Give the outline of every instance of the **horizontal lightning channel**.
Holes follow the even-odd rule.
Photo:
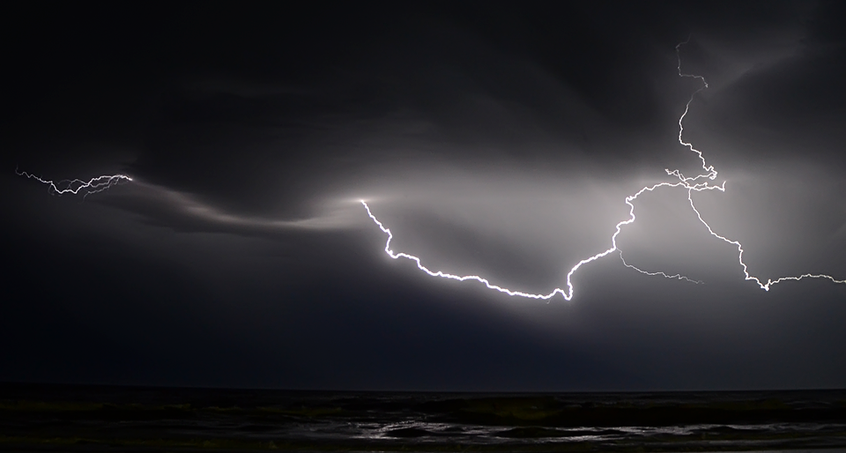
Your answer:
[[[846,284],[846,280],[839,280],[829,275],[821,274],[806,274],[770,279],[764,284],[759,278],[749,274],[747,265],[743,261],[743,248],[739,241],[729,239],[715,232],[705,220],[695,206],[692,193],[710,190],[725,192],[725,181],[718,185],[707,182],[716,179],[718,173],[713,166],[708,165],[702,152],[683,139],[684,129],[683,122],[690,110],[690,106],[696,95],[710,86],[703,76],[683,73],[681,67],[680,48],[689,42],[689,38],[675,47],[678,63],[677,68],[679,77],[699,80],[703,85],[691,94],[678,121],[679,130],[678,143],[697,155],[702,165],[702,173],[692,177],[685,177],[679,169],[674,170],[664,169],[668,176],[673,176],[679,181],[673,182],[664,182],[642,188],[636,193],[625,198],[625,202],[629,207],[629,218],[617,223],[611,238],[611,247],[590,257],[583,259],[573,266],[566,275],[566,288],[557,287],[547,294],[512,290],[492,283],[486,278],[475,275],[458,275],[432,270],[423,265],[419,257],[403,252],[398,253],[391,250],[392,233],[372,212],[366,201],[360,200],[370,218],[388,237],[384,250],[393,259],[404,258],[415,262],[418,268],[430,276],[460,281],[476,281],[483,284],[488,288],[508,295],[536,299],[549,300],[559,293],[569,302],[573,297],[574,293],[572,277],[579,268],[617,251],[624,265],[642,274],[682,280],[698,284],[703,282],[678,274],[671,275],[661,271],[646,271],[626,262],[617,244],[617,238],[624,226],[632,224],[636,219],[634,202],[640,195],[661,188],[682,188],[687,190],[689,204],[699,220],[712,236],[737,247],[739,263],[747,280],[755,281],[762,290],[769,291],[772,285],[789,280],[797,281],[808,278],[826,279],[839,284]]]
[[[368,215],[384,233],[388,235],[385,248],[385,252],[393,259],[404,258],[416,262],[418,268],[431,276],[461,281],[473,280],[482,283],[488,288],[513,296],[537,299],[549,300],[557,294],[561,294],[568,301],[572,299],[574,291],[574,287],[571,280],[573,275],[581,266],[597,260],[619,250],[616,241],[618,236],[621,232],[623,226],[631,224],[636,220],[634,201],[645,192],[650,192],[663,187],[685,187],[692,191],[715,190],[724,191],[724,187],[701,183],[692,185],[685,181],[665,182],[642,188],[633,195],[626,197],[625,202],[629,207],[629,218],[616,224],[615,231],[611,237],[611,247],[601,252],[580,261],[570,269],[566,276],[566,288],[556,288],[547,294],[539,294],[513,290],[490,283],[488,279],[475,275],[460,276],[440,271],[433,271],[422,265],[420,257],[404,253],[397,253],[390,249],[390,244],[393,237],[392,232],[375,217],[366,201],[360,200]],[[669,275],[663,272],[648,272],[624,262],[627,267],[634,269],[641,273],[649,275],[659,275],[669,278],[675,278],[700,283],[679,274]]]
[[[101,192],[113,186],[123,182],[130,182],[134,179],[126,175],[121,174],[111,175],[104,175],[92,178],[86,181],[78,179],[54,181],[45,179],[27,172],[16,169],[16,174],[20,176],[24,176],[30,179],[34,179],[44,184],[48,185],[48,191],[59,195],[70,194],[77,195],[80,191],[84,191],[84,197],[90,194]]]
[[[702,152],[683,139],[684,131],[683,122],[690,110],[691,104],[697,94],[708,88],[708,83],[703,76],[683,73],[681,67],[680,48],[688,43],[689,39],[675,46],[678,64],[677,68],[679,77],[699,80],[702,85],[691,94],[678,121],[679,130],[678,137],[679,144],[696,154],[701,162],[702,173],[692,177],[687,177],[678,170],[665,169],[666,175],[675,177],[676,182],[664,182],[644,187],[634,194],[626,197],[625,202],[629,207],[629,217],[617,223],[611,238],[611,247],[576,263],[566,275],[566,288],[557,288],[546,294],[511,290],[494,284],[485,278],[474,275],[461,276],[438,271],[433,271],[423,265],[419,257],[405,253],[394,252],[390,247],[393,236],[390,230],[377,219],[366,202],[360,200],[368,215],[388,237],[384,251],[393,259],[403,258],[414,261],[418,268],[431,276],[461,281],[473,280],[482,283],[488,288],[513,296],[549,300],[557,294],[561,294],[568,301],[572,299],[574,292],[572,277],[579,268],[617,251],[621,260],[626,267],[648,276],[662,276],[669,279],[677,279],[695,283],[703,283],[679,274],[669,274],[662,271],[645,271],[627,262],[617,244],[617,238],[624,226],[632,224],[636,219],[634,202],[640,195],[661,188],[682,188],[687,190],[689,205],[711,236],[735,246],[738,251],[738,261],[747,280],[755,281],[761,289],[768,291],[773,285],[786,281],[797,281],[805,279],[826,279],[839,284],[846,284],[846,280],[839,280],[829,275],[808,273],[797,276],[787,276],[774,279],[767,279],[766,283],[749,273],[747,264],[743,260],[744,249],[739,241],[730,239],[715,232],[698,211],[693,200],[693,193],[708,190],[718,190],[725,193],[725,181],[718,185],[707,182],[715,180],[718,174],[713,166],[708,165]],[[16,169],[15,174],[36,180],[48,186],[49,193],[59,195],[84,193],[84,197],[93,193],[101,192],[117,184],[134,181],[131,177],[122,174],[97,176],[86,181],[78,179],[53,181]]]

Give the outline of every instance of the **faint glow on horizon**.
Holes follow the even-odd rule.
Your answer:
[[[388,237],[384,250],[393,259],[404,258],[415,262],[419,269],[431,276],[460,281],[472,280],[483,284],[488,288],[508,295],[536,299],[549,300],[557,294],[561,294],[567,302],[573,299],[574,287],[571,280],[574,273],[584,265],[597,260],[617,251],[625,266],[645,275],[684,280],[694,283],[703,283],[679,274],[670,275],[662,271],[646,271],[626,262],[616,242],[623,226],[631,224],[636,220],[634,201],[643,193],[666,187],[681,187],[687,190],[689,204],[699,220],[712,236],[737,247],[738,253],[738,260],[747,281],[755,281],[762,290],[769,291],[772,285],[789,280],[798,281],[806,278],[827,279],[835,283],[846,284],[846,280],[838,280],[827,274],[806,274],[769,279],[764,284],[758,277],[752,276],[743,260],[744,251],[740,242],[730,239],[715,232],[702,216],[695,206],[692,193],[708,190],[717,190],[725,193],[725,181],[718,185],[707,182],[716,179],[718,173],[713,166],[708,165],[702,152],[683,139],[684,128],[683,122],[696,95],[710,86],[703,76],[683,73],[681,69],[680,47],[689,43],[689,39],[675,46],[678,64],[677,68],[679,77],[698,79],[703,85],[692,93],[678,121],[679,128],[678,142],[698,156],[704,172],[692,177],[686,177],[678,169],[674,170],[665,169],[666,175],[676,177],[678,182],[666,182],[644,187],[634,194],[626,197],[625,202],[629,207],[629,218],[616,224],[615,231],[611,237],[611,247],[590,257],[583,259],[570,269],[566,276],[566,289],[557,287],[547,294],[516,291],[493,284],[486,278],[475,275],[461,276],[440,271],[433,271],[423,265],[419,257],[402,252],[396,253],[391,248],[393,233],[378,220],[365,200],[360,200],[370,218]]]

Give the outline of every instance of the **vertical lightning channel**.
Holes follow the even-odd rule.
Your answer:
[[[681,180],[685,182],[692,182],[701,178],[716,179],[717,173],[713,166],[709,166],[706,161],[702,152],[696,149],[692,144],[683,140],[684,128],[683,122],[690,110],[690,106],[696,95],[709,87],[708,83],[703,76],[683,73],[681,67],[681,56],[680,51],[681,47],[689,42],[690,36],[688,39],[676,45],[675,49],[677,57],[677,69],[679,77],[684,78],[691,78],[701,81],[701,86],[691,94],[678,121],[679,130],[678,137],[678,141],[681,145],[697,155],[701,162],[704,173],[698,175],[694,177],[684,177],[682,173],[678,170],[671,170],[665,169],[668,175],[676,176]]]
[[[754,281],[762,290],[769,291],[772,285],[786,281],[797,281],[808,278],[815,279],[826,279],[839,284],[846,284],[846,280],[839,280],[830,275],[822,274],[812,274],[808,273],[797,276],[787,276],[774,279],[767,279],[766,284],[759,278],[750,274],[747,265],[743,260],[744,249],[739,241],[730,239],[715,232],[709,224],[705,221],[695,205],[693,199],[693,188],[688,186],[688,200],[691,207],[698,219],[706,228],[710,235],[736,247],[738,251],[738,262],[747,281]],[[683,140],[684,127],[683,121],[689,111],[690,106],[696,94],[708,88],[708,84],[703,76],[683,73],[681,69],[681,60],[680,51],[681,47],[689,42],[689,39],[677,45],[676,50],[678,65],[678,73],[680,77],[686,77],[698,79],[702,82],[702,86],[692,94],[686,105],[683,113],[679,119],[679,131],[678,140],[680,144],[698,155],[705,173],[692,178],[686,178],[677,170],[672,171],[666,170],[669,175],[673,175],[685,182],[691,182],[697,179],[706,177],[712,180],[716,179],[717,173],[714,167],[707,164],[702,152],[694,148],[692,144]],[[720,190],[725,192],[725,180]]]
[[[396,252],[391,249],[392,233],[372,212],[366,201],[360,201],[370,218],[387,236],[384,252],[393,259],[405,259],[414,261],[420,270],[433,277],[462,281],[475,281],[483,284],[487,288],[507,295],[535,299],[549,300],[559,293],[568,302],[574,297],[573,275],[583,266],[618,251],[621,260],[626,267],[648,276],[662,276],[666,278],[683,280],[694,283],[703,283],[679,274],[669,274],[662,271],[645,271],[627,262],[617,244],[617,239],[624,226],[634,223],[636,219],[634,203],[640,195],[661,188],[680,188],[687,191],[689,204],[699,220],[712,236],[737,247],[739,263],[747,280],[755,281],[761,289],[768,291],[772,285],[789,280],[796,281],[808,278],[827,279],[835,283],[846,284],[846,280],[839,280],[829,275],[819,274],[806,274],[769,279],[764,283],[757,277],[751,275],[743,259],[744,250],[740,242],[723,236],[715,232],[698,211],[693,200],[693,192],[717,190],[725,193],[725,181],[718,185],[708,182],[715,180],[718,174],[715,168],[707,163],[703,153],[684,139],[684,121],[690,110],[691,105],[696,95],[709,87],[704,76],[682,72],[681,47],[689,43],[689,38],[675,47],[677,58],[677,69],[679,77],[695,79],[701,81],[701,86],[691,94],[678,121],[678,143],[697,156],[701,163],[702,172],[693,177],[687,177],[679,169],[673,170],[665,169],[666,175],[676,177],[676,182],[664,182],[644,187],[624,199],[629,208],[629,217],[617,223],[611,238],[611,247],[576,263],[566,275],[565,288],[557,287],[548,293],[534,293],[512,290],[492,283],[486,278],[475,275],[458,275],[432,270],[423,265],[419,257],[403,252]]]

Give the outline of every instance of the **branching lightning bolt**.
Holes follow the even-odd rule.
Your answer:
[[[486,278],[475,275],[458,275],[432,270],[423,265],[419,257],[403,252],[397,253],[391,249],[392,233],[372,212],[366,201],[360,200],[370,219],[388,236],[384,250],[393,259],[404,258],[415,262],[418,268],[430,276],[460,281],[476,281],[488,288],[508,295],[534,299],[549,300],[557,294],[561,294],[569,302],[574,296],[572,277],[583,265],[596,261],[617,251],[624,265],[642,274],[682,280],[698,284],[703,282],[678,274],[670,274],[660,271],[646,271],[626,262],[616,240],[624,226],[632,224],[636,219],[634,202],[640,195],[661,188],[681,188],[687,190],[689,205],[711,236],[737,247],[739,263],[747,280],[755,281],[762,290],[769,291],[772,285],[790,280],[797,281],[808,278],[826,279],[839,284],[846,284],[846,280],[839,280],[829,275],[821,274],[806,274],[769,279],[764,283],[757,277],[751,275],[743,258],[744,251],[741,243],[716,233],[704,219],[694,204],[693,193],[714,190],[725,192],[725,181],[718,185],[708,182],[716,180],[718,173],[713,166],[708,165],[702,152],[694,147],[692,143],[684,141],[684,120],[696,95],[710,86],[702,75],[687,74],[682,72],[680,48],[689,42],[689,38],[675,47],[678,63],[677,68],[679,77],[696,79],[701,82],[701,86],[691,94],[678,121],[679,130],[678,137],[679,144],[696,154],[701,162],[702,173],[692,177],[687,177],[678,170],[665,169],[666,175],[676,177],[676,182],[664,182],[642,188],[632,195],[626,197],[625,202],[629,207],[629,217],[616,224],[614,232],[611,237],[611,247],[576,263],[566,275],[565,288],[558,287],[547,293],[534,293],[512,290],[492,283]]]
[[[392,233],[372,212],[366,201],[360,200],[371,220],[388,236],[384,250],[393,259],[407,259],[415,262],[418,268],[431,276],[461,281],[475,281],[483,284],[488,288],[508,295],[536,299],[549,300],[558,294],[570,301],[574,295],[573,276],[582,266],[617,252],[624,266],[645,275],[683,280],[694,283],[703,283],[680,274],[669,274],[662,271],[646,271],[627,262],[617,243],[617,239],[624,227],[635,222],[636,218],[634,202],[643,194],[662,188],[680,188],[686,190],[690,207],[711,236],[736,247],[738,252],[738,262],[747,281],[754,281],[761,289],[768,291],[773,285],[786,281],[797,281],[805,279],[825,279],[838,284],[846,284],[846,280],[839,280],[829,275],[808,273],[796,276],[786,276],[764,281],[760,278],[750,274],[747,265],[743,260],[744,249],[739,241],[728,238],[714,231],[695,206],[693,198],[694,192],[717,190],[725,193],[725,181],[718,185],[710,182],[715,180],[718,174],[714,167],[707,164],[704,154],[690,143],[684,140],[684,120],[696,95],[709,87],[704,76],[682,73],[680,48],[688,43],[689,39],[675,46],[678,64],[677,69],[679,77],[697,79],[702,85],[691,94],[678,121],[678,143],[697,156],[701,163],[701,173],[689,178],[678,169],[674,170],[665,169],[666,175],[674,177],[673,182],[663,182],[641,188],[635,193],[626,197],[624,201],[629,207],[629,216],[615,225],[614,232],[610,238],[610,247],[594,255],[577,262],[566,275],[564,288],[558,287],[547,293],[535,293],[513,290],[491,283],[488,279],[475,275],[458,275],[432,270],[423,265],[419,257],[403,252],[398,253],[391,250]],[[103,175],[86,180],[74,179],[55,182],[17,169],[15,174],[35,180],[48,186],[49,193],[59,195],[70,194],[77,195],[83,192],[83,197],[106,190],[121,183],[134,181],[131,177],[121,174]]]
[[[126,175],[121,174],[111,175],[103,175],[92,178],[86,181],[78,179],[54,181],[45,179],[30,173],[16,169],[17,176],[23,176],[37,181],[48,186],[48,191],[52,194],[64,195],[67,194],[77,195],[81,192],[84,193],[83,198],[91,194],[101,192],[123,182],[130,182],[134,179]]]

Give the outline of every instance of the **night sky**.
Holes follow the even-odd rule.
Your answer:
[[[608,248],[616,223],[629,217],[624,198],[645,186],[671,180],[665,168],[693,176],[702,170],[697,157],[678,143],[678,119],[699,81],[678,76],[676,46],[681,41],[682,72],[704,76],[711,87],[694,96],[683,134],[717,170],[726,190],[693,194],[696,206],[716,232],[742,242],[748,271],[764,280],[809,272],[846,279],[846,10],[840,2],[481,2],[182,4],[162,8],[144,3],[52,4],[29,2],[2,6],[3,64],[1,195],[4,270],[0,323],[0,381],[317,389],[527,391],[846,388],[846,285],[818,279],[779,283],[766,292],[744,278],[736,248],[711,236],[691,209],[685,189],[657,190],[636,200],[637,220],[617,237],[626,261],[644,270],[680,273],[704,284],[641,274],[625,267],[616,253],[585,265],[573,277],[573,300],[512,298],[472,283],[430,278],[408,260],[393,260],[384,253],[386,235],[367,217],[361,199],[394,234],[393,250],[420,256],[427,267],[456,274],[478,274],[511,289],[544,294],[564,285],[567,271],[580,260]],[[47,186],[16,174],[16,169],[54,180],[123,173],[134,180],[86,197],[51,194]]]

